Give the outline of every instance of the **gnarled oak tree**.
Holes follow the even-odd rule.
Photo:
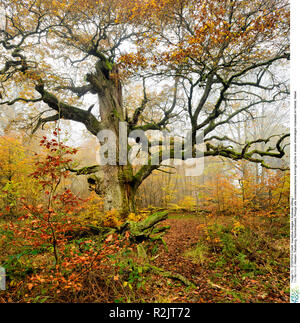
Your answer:
[[[127,132],[134,130],[166,130],[178,116],[186,116],[191,130],[194,149],[199,129],[203,131],[206,148],[203,156],[222,156],[236,160],[245,159],[271,168],[265,161],[265,157],[282,158],[285,154],[285,140],[289,134],[281,134],[276,141],[275,147],[268,145],[272,138],[258,138],[250,142],[236,142],[227,135],[221,136],[217,133],[218,129],[242,119],[255,117],[255,108],[263,103],[274,104],[274,108],[280,107],[280,102],[288,97],[288,80],[284,73],[278,71],[289,59],[289,3],[284,0],[147,0],[78,0],[74,1],[48,0],[0,0],[0,105],[4,107],[19,102],[31,105],[38,104],[41,110],[34,130],[46,123],[64,119],[83,123],[90,133],[96,136],[100,130],[109,129],[119,136],[119,122],[127,122]],[[104,197],[106,209],[118,208],[124,216],[135,210],[134,197],[139,185],[160,165],[145,165],[136,170],[129,164],[121,165],[117,162],[117,166],[90,167],[76,172],[88,174],[98,171],[97,189]],[[126,107],[123,99],[126,95],[126,84],[139,80],[143,83],[143,96],[138,107]],[[150,88],[163,81],[173,85],[165,102],[152,103],[149,94]],[[84,98],[88,93],[98,97],[99,118],[93,106],[85,106]],[[255,144],[265,142],[265,150],[256,149]],[[152,117],[148,110],[157,109],[156,119]],[[159,153],[161,163],[163,155]]]

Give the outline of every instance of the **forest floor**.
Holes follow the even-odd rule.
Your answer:
[[[159,283],[161,302],[198,302],[202,303],[231,302],[263,302],[282,303],[289,302],[289,271],[288,254],[289,242],[287,238],[278,239],[282,242],[278,249],[267,246],[260,253],[259,259],[252,257],[252,261],[242,263],[242,252],[238,253],[235,258],[234,251],[231,255],[231,259],[223,255],[224,251],[217,248],[209,253],[207,249],[201,249],[196,252],[200,237],[206,240],[205,227],[202,218],[189,215],[181,216],[177,214],[171,214],[164,224],[172,226],[164,238],[169,251],[162,251],[155,261],[156,266],[182,275],[191,281],[195,286],[191,288],[186,288],[180,283],[170,283],[166,285]],[[216,221],[226,227],[231,219],[227,217],[220,217]],[[279,255],[282,259],[269,260],[266,255],[270,255],[270,250],[275,257]],[[157,294],[152,299],[157,302]],[[274,246],[276,246],[275,240],[273,240]]]
[[[0,302],[71,302],[132,303],[244,303],[289,303],[289,222],[288,217],[284,216],[278,218],[246,217],[238,219],[227,215],[221,215],[216,217],[206,216],[185,211],[169,212],[169,218],[160,224],[171,226],[164,238],[167,249],[162,245],[154,250],[148,250],[148,262],[151,257],[150,264],[164,270],[165,276],[162,272],[143,270],[145,262],[141,261],[135,252],[129,253],[125,252],[118,256],[113,255],[101,266],[101,270],[94,268],[86,273],[81,291],[77,292],[66,291],[58,293],[53,291],[51,280],[32,289],[28,287],[32,284],[30,279],[34,261],[38,263],[39,268],[34,269],[35,273],[40,273],[40,268],[48,266],[51,256],[49,252],[45,254],[32,253],[29,259],[22,249],[17,251],[11,242],[7,248],[11,255],[8,259],[12,259],[9,271],[11,277],[7,281],[7,291],[0,293]],[[176,274],[182,275],[190,282],[188,286],[176,278]],[[74,245],[74,240],[70,245]]]

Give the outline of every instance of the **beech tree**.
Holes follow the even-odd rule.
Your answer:
[[[0,105],[4,107],[18,102],[39,109],[33,131],[47,123],[64,119],[82,123],[90,133],[96,136],[102,130],[111,130],[119,141],[119,122],[127,123],[127,133],[136,130],[170,130],[171,125],[179,118],[187,118],[190,127],[194,157],[196,153],[197,137],[202,130],[206,147],[203,156],[220,156],[236,160],[244,159],[272,169],[265,161],[265,157],[282,158],[285,154],[287,134],[278,134],[274,148],[270,143],[271,138],[259,138],[246,142],[238,142],[226,135],[220,136],[215,132],[219,127],[255,117],[254,110],[262,104],[275,104],[276,109],[289,96],[287,71],[289,57],[289,3],[284,0],[151,0],[147,1],[133,0],[79,0],[75,1],[45,0],[0,0],[1,25],[0,30]],[[89,175],[89,181],[104,198],[105,209],[118,209],[123,216],[135,211],[134,197],[141,183],[155,170],[160,168],[164,160],[161,142],[154,144],[158,147],[159,165],[152,165],[150,161],[137,169],[130,164],[122,165],[119,161],[119,147],[117,143],[117,164],[87,167],[73,172]],[[128,107],[125,103],[128,85],[135,82],[142,83],[142,95],[139,105]],[[157,84],[171,84],[167,97],[154,103],[150,94]],[[95,95],[98,104],[87,104],[87,95]],[[264,143],[264,151],[253,148],[258,143]],[[171,158],[174,154],[174,139],[171,143]]]

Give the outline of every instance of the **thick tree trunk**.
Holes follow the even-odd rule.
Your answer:
[[[115,209],[120,213],[123,218],[127,218],[128,214],[136,212],[135,203],[135,196],[136,190],[132,182],[132,170],[130,166],[114,166],[107,165],[100,167],[100,170],[95,174],[90,176],[88,180],[91,189],[95,190],[97,194],[103,198],[104,206],[104,210],[107,211]]]
[[[103,57],[96,65],[96,73],[88,75],[87,79],[93,87],[93,91],[98,95],[102,129],[108,130],[114,133],[116,140],[116,165],[105,165],[101,166],[99,172],[93,176],[89,178],[89,182],[93,185],[96,192],[103,197],[104,205],[104,210],[108,211],[114,209],[118,210],[125,219],[129,213],[135,213],[135,195],[136,189],[133,180],[133,171],[131,165],[123,166],[119,165],[119,123],[125,121],[124,111],[123,110],[122,89],[121,84],[118,78],[118,70],[117,66],[111,63]]]
[[[87,75],[87,80],[92,87],[91,92],[98,95],[99,101],[99,111],[101,119],[101,130],[108,130],[113,132],[116,142],[116,165],[103,165],[97,174],[89,178],[89,183],[97,193],[103,197],[105,211],[114,209],[118,210],[124,219],[131,213],[135,213],[135,195],[138,188],[142,181],[148,176],[154,168],[150,167],[142,168],[134,177],[132,165],[121,166],[124,164],[119,161],[119,142],[120,135],[119,131],[121,122],[127,121],[124,110],[122,95],[122,86],[119,78],[119,74],[117,65],[113,64],[103,56],[99,60],[96,65],[96,72]],[[132,122],[128,121],[128,133],[131,131]],[[127,139],[122,138],[122,142],[127,143]]]

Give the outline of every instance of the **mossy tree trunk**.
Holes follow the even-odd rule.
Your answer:
[[[93,87],[93,91],[98,95],[102,129],[111,131],[114,133],[116,141],[116,165],[104,165],[99,167],[99,171],[94,176],[94,188],[97,193],[103,197],[105,211],[117,209],[124,219],[127,215],[136,211],[135,204],[135,194],[137,190],[136,182],[133,173],[133,169],[131,165],[120,165],[119,160],[119,123],[127,121],[123,108],[122,87],[118,77],[118,70],[117,65],[112,64],[107,60],[103,59],[98,61],[96,65],[96,73],[87,75],[87,79]]]
[[[104,206],[104,210],[107,211],[114,209],[118,211],[124,219],[131,213],[136,213],[135,196],[137,190],[133,180],[133,175],[128,177],[128,173],[133,174],[130,170],[131,166],[114,166],[106,165],[99,167],[98,172],[88,177],[90,189],[95,190],[96,193],[103,198]]]

